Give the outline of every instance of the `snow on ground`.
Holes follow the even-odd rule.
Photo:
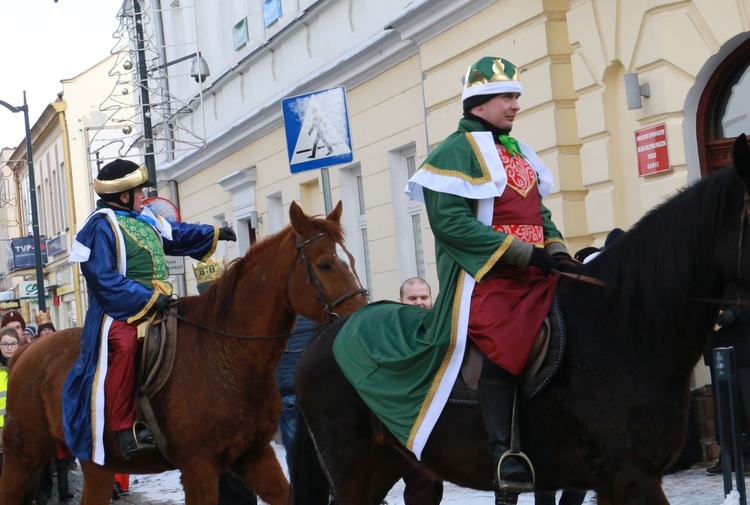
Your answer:
[[[664,478],[663,487],[671,505],[739,505],[739,495],[736,491],[725,498],[721,476],[710,476],[706,474],[706,468],[710,464],[698,464],[689,469],[669,475]],[[184,495],[177,470],[161,474],[132,476],[130,489],[132,493],[126,502],[161,505],[184,503]],[[465,505],[479,503],[492,503],[493,493],[461,488],[446,482],[442,503],[448,505]],[[403,481],[399,481],[386,498],[389,505],[403,505]],[[272,444],[285,471],[286,467],[283,446]],[[534,500],[532,494],[523,494],[518,501],[519,505],[534,505]],[[593,492],[589,492],[583,505],[594,505],[596,501]]]

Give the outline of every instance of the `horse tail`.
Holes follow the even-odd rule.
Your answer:
[[[304,419],[302,412],[298,408],[294,441],[290,459],[291,465],[289,469],[293,505],[328,505],[330,497],[330,488],[327,478],[318,458],[314,442]]]

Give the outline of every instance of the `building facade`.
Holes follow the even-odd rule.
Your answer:
[[[432,148],[453,131],[461,114],[461,78],[469,65],[485,54],[504,57],[520,67],[524,93],[513,135],[534,147],[554,175],[555,188],[546,201],[572,252],[589,245],[601,245],[612,227],[629,228],[647,211],[704,174],[730,163],[727,150],[733,138],[747,129],[745,77],[750,59],[750,0],[627,1],[621,0],[388,0],[376,3],[359,0],[229,0],[219,9],[205,0],[145,0],[125,3],[121,15],[124,33],[132,43],[126,59],[119,55],[112,64],[119,79],[97,103],[129,95],[122,82],[134,84],[135,113],[119,99],[123,116],[115,124],[123,146],[113,154],[93,131],[104,129],[107,107],[76,112],[71,123],[73,90],[82,82],[64,81],[69,136],[82,142],[70,150],[75,204],[67,222],[49,228],[50,237],[81,224],[91,207],[90,181],[98,160],[145,153],[154,162],[159,194],[176,202],[185,221],[233,225],[240,240],[218,252],[231,258],[245,253],[254,241],[281,229],[288,221],[288,206],[294,199],[310,214],[325,213],[328,201],[343,201],[348,248],[355,254],[360,277],[375,299],[396,299],[400,282],[413,275],[425,276],[437,293],[433,237],[421,206],[405,198],[402,188]],[[345,87],[353,161],[325,169],[291,173],[287,137],[281,106],[282,99],[339,86]],[[66,154],[60,145],[41,167],[59,167]],[[187,294],[197,292],[188,268]],[[696,370],[696,385],[708,382],[704,372]]]
[[[112,109],[109,97],[114,85],[111,71],[120,54],[111,55],[76,77],[62,80],[62,91],[54,102],[50,103],[31,127],[32,151],[34,163],[34,177],[38,214],[38,229],[44,245],[44,263],[45,304],[57,329],[81,326],[86,308],[86,287],[77,265],[68,262],[75,233],[93,209],[94,197],[91,184],[98,167],[96,156],[106,153],[113,158],[118,152],[116,147],[92,149],[94,133],[108,129],[119,130],[118,114],[102,112]],[[30,207],[30,180],[28,172],[26,142],[14,149],[8,169],[17,185],[18,197],[15,202],[19,238],[29,236],[32,232],[33,222]],[[24,317],[31,325],[39,308],[34,298],[26,296],[24,286],[35,282],[37,272],[32,268],[13,272],[17,278],[12,288],[21,301]]]
[[[433,242],[423,211],[401,195],[405,181],[432,148],[453,131],[461,112],[461,77],[469,65],[483,55],[502,56],[520,67],[524,94],[513,134],[535,148],[555,176],[555,189],[546,202],[573,252],[587,245],[601,245],[612,227],[630,228],[643,214],[685,185],[726,161],[726,147],[742,128],[742,93],[735,89],[746,69],[750,1],[644,1],[600,0],[433,0],[370,2],[362,0],[283,0],[231,1],[221,10],[202,0],[143,2],[145,10],[162,9],[160,32],[169,48],[188,43],[205,57],[212,74],[202,82],[168,77],[171,91],[192,106],[190,113],[174,119],[201,137],[205,145],[157,159],[157,172],[165,197],[176,186],[185,220],[232,223],[241,235],[233,254],[244,253],[253,238],[277,231],[286,221],[285,211],[292,200],[300,201],[307,212],[324,212],[324,180],[319,170],[291,175],[280,100],[284,98],[340,85],[346,88],[354,158],[351,164],[329,167],[332,201],[343,200],[350,247],[355,251],[361,276],[375,299],[395,298],[400,281],[411,275],[423,275],[435,283]],[[636,133],[652,126],[661,136],[656,162],[639,163]],[[648,96],[638,96],[641,108],[627,108],[625,74],[636,74],[637,85],[648,84]],[[182,56],[175,48],[168,58]]]

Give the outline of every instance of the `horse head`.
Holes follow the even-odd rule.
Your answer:
[[[342,205],[340,201],[325,219],[308,217],[296,203],[292,201],[289,212],[291,228],[296,237],[297,257],[288,284],[288,296],[295,311],[319,323],[342,315],[348,315],[367,303],[367,291],[363,288],[355,269],[353,257],[343,244],[343,232],[340,222],[342,211]]]

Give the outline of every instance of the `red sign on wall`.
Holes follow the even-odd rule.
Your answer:
[[[669,162],[666,128],[666,123],[662,123],[657,125],[652,126],[635,131],[635,136],[638,162],[639,172],[639,176],[645,176],[667,171],[671,169]]]

